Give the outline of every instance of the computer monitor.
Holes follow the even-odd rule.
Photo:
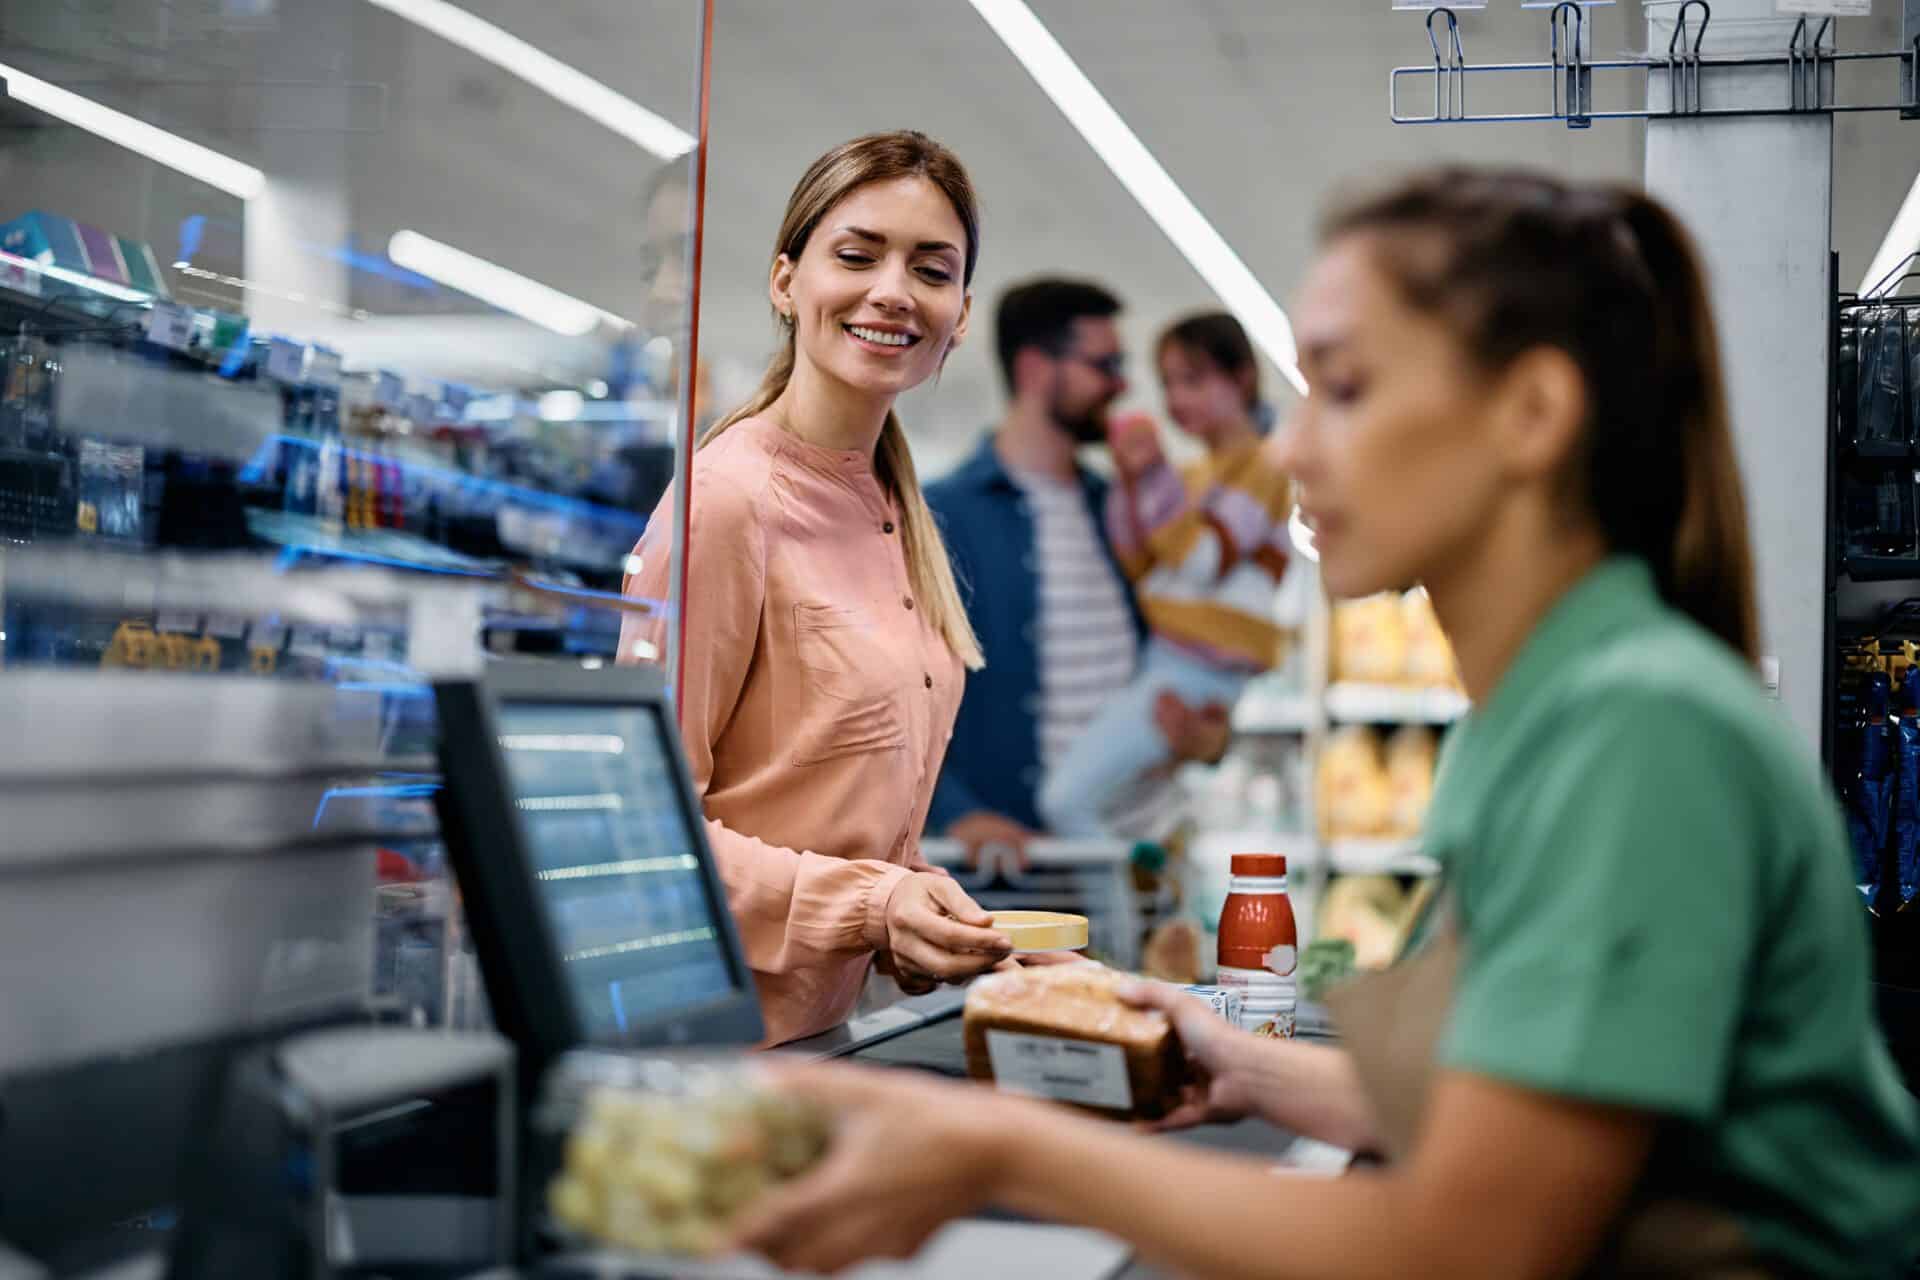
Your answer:
[[[754,1043],[764,1036],[755,989],[731,918],[660,676],[647,668],[584,669],[556,662],[497,664],[478,680],[437,683],[443,777],[440,805],[443,830],[496,1022],[535,1070],[569,1048]]]

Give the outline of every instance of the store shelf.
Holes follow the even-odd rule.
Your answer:
[[[419,537],[396,530],[355,530],[299,513],[256,510],[247,512],[248,528],[255,537],[282,548],[281,567],[287,569],[304,557],[352,562],[413,571],[486,578],[498,577],[503,568],[497,564],[466,556]]]
[[[1331,685],[1326,690],[1327,717],[1336,724],[1447,724],[1459,718],[1468,710],[1468,702],[1464,695],[1454,690],[1441,688],[1412,688],[1344,682]]]
[[[1856,582],[1920,581],[1920,558],[1902,557],[1850,555],[1845,558],[1844,567],[1847,577]]]
[[[1232,726],[1235,732],[1250,734],[1297,734],[1307,732],[1314,720],[1314,702],[1305,693],[1276,696],[1249,693],[1241,698],[1233,713]]]
[[[1362,875],[1379,874],[1429,876],[1439,873],[1439,864],[1423,850],[1420,841],[1396,838],[1336,839],[1327,846],[1329,868],[1336,874]]]

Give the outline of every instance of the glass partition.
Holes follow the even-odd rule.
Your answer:
[[[375,718],[391,766],[326,802],[381,809],[383,826],[420,833],[380,851],[378,997],[398,1020],[464,1022],[478,991],[462,969],[434,825],[430,675],[498,655],[612,662],[623,616],[672,604],[622,599],[636,542],[676,470],[687,367],[701,7],[697,0],[635,0],[616,19],[588,0],[187,0],[183,3],[0,1],[0,660],[9,668],[106,668],[328,682],[346,713]],[[192,754],[201,726],[179,726],[180,750]]]

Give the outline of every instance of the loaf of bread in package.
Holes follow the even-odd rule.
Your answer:
[[[1008,1091],[1043,1097],[1111,1115],[1159,1118],[1176,1105],[1187,1076],[1185,1057],[1171,1023],[1158,1011],[1135,1009],[1120,1002],[1117,991],[1128,978],[1102,966],[1090,963],[1036,967],[991,974],[970,988],[964,1010],[964,1038],[969,1074]]]

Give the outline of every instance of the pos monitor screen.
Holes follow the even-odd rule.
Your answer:
[[[444,780],[440,798],[442,823],[497,1026],[538,1066],[569,1048],[758,1042],[763,1034],[757,999],[708,844],[702,815],[678,742],[672,709],[657,673],[641,667],[587,670],[560,663],[528,662],[493,666],[481,679],[437,684]]]

